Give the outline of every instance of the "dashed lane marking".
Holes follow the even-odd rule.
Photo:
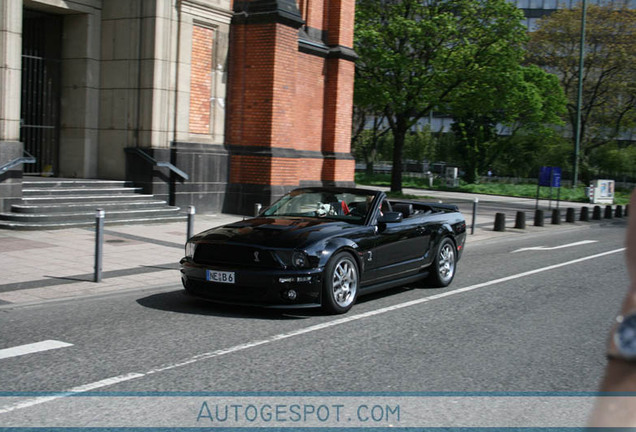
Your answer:
[[[0,350],[0,359],[4,359],[14,357],[61,348],[73,346],[72,344],[54,340],[46,340],[40,342],[13,347]]]

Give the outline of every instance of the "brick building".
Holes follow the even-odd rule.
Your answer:
[[[199,211],[252,212],[254,202],[267,204],[288,190],[301,185],[353,184],[354,161],[349,154],[354,71],[353,34],[354,0],[249,0],[123,0],[2,0],[0,7],[0,168],[22,157],[24,149],[36,158],[36,163],[15,165],[0,172],[0,212],[5,212],[22,197],[22,180],[28,176],[51,175],[55,177],[126,180],[179,207],[195,205]]]

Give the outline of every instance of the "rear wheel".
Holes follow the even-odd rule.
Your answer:
[[[446,237],[441,242],[437,249],[429,276],[427,280],[427,284],[434,287],[445,287],[451,284],[454,277],[456,268],[457,255],[455,246],[453,242],[450,238]]]
[[[347,312],[353,305],[357,297],[359,284],[359,274],[357,264],[354,258],[349,253],[343,252],[338,253],[330,260],[325,268],[323,282],[323,298],[322,305],[325,311],[336,314],[341,314]]]

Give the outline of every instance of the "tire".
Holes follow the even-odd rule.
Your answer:
[[[322,307],[326,312],[334,314],[340,314],[345,313],[351,309],[357,298],[359,285],[359,273],[357,264],[354,258],[348,253],[344,252],[340,252],[333,256],[326,266],[323,275],[323,290]]]
[[[457,256],[456,248],[454,243],[449,237],[445,237],[438,246],[434,260],[431,266],[431,272],[426,281],[428,286],[437,287],[445,287],[451,284],[456,272]]]

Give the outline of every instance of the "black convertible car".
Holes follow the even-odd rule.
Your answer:
[[[218,302],[275,307],[308,307],[321,306],[330,313],[344,313],[350,309],[359,295],[410,283],[424,281],[424,286],[441,287],[449,285],[453,279],[466,237],[465,219],[454,205],[389,200],[382,191],[349,188],[302,188],[291,191],[256,217],[211,229],[193,236],[186,244],[186,256],[180,261],[183,286],[188,294]]]

